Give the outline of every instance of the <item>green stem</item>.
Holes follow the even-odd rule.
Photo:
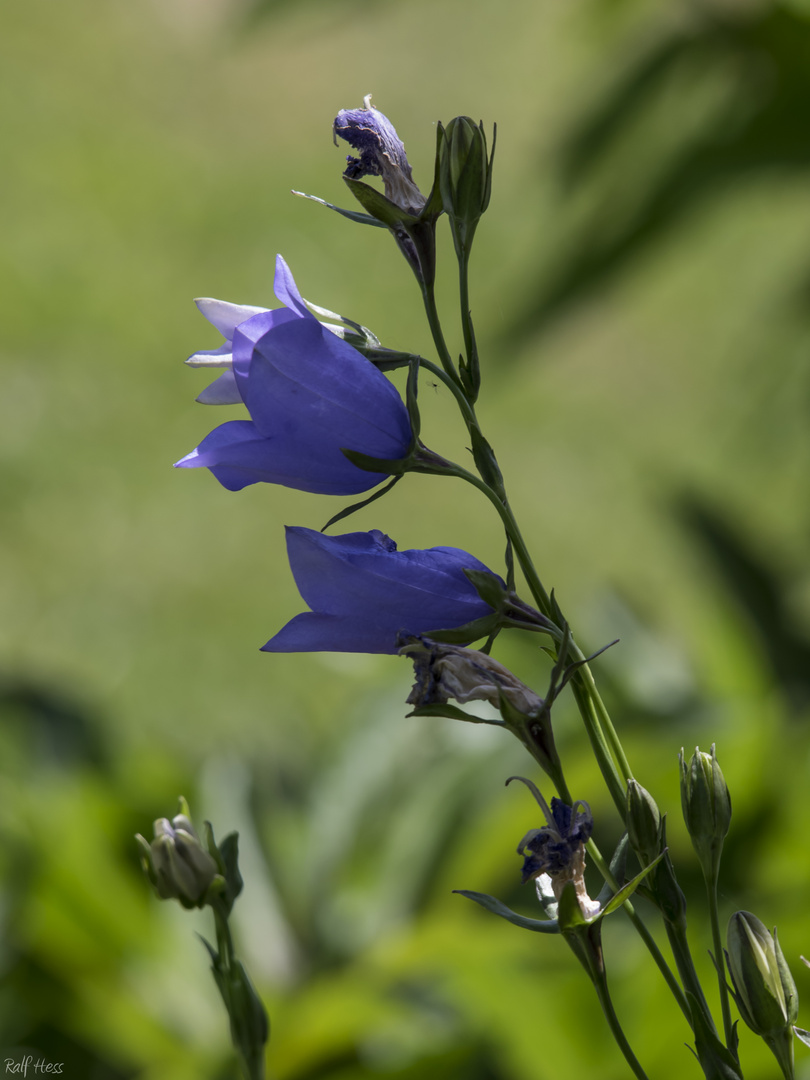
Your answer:
[[[468,428],[473,424],[477,425],[477,420],[474,409],[470,404],[458,382],[449,376],[443,368],[424,358],[419,357],[420,366],[429,371],[439,379],[453,394]]]
[[[614,1038],[634,1075],[640,1080],[648,1080],[647,1076],[632,1050],[626,1037],[616,1014],[608,988],[606,975],[603,968],[599,971],[591,971],[591,978],[605,1016]]]
[[[464,256],[458,259],[459,271],[460,310],[466,357],[469,364],[473,354],[474,344],[474,334],[472,323],[469,299],[469,277],[468,273],[469,259],[468,251]]]
[[[616,808],[622,819],[626,817],[626,788],[618,772],[612,756],[587,687],[576,677],[572,682],[572,691],[603,778]]]
[[[734,1045],[734,1033],[731,1014],[728,989],[725,976],[725,963],[718,914],[717,874],[715,873],[712,881],[706,880],[707,893],[709,905],[713,946],[718,978],[719,991],[725,1038],[727,1047],[731,1050]]]
[[[629,900],[622,905],[622,909],[633,925],[660,971],[691,1028],[691,1015],[685,994],[647,927]],[[590,840],[587,845],[588,854],[605,881],[617,892],[621,886],[614,877],[607,862],[601,854],[594,841]]]
[[[586,663],[582,663],[571,686],[596,758],[612,799],[622,819],[626,813],[626,783],[633,774],[620,740]],[[551,600],[540,579],[507,498],[503,484],[497,492],[481,478],[455,465],[452,472],[470,483],[483,493],[498,512],[538,609],[548,618],[552,618]],[[435,295],[432,287],[422,289],[428,320],[443,370],[429,363],[425,365],[438,376],[453,393],[468,429],[479,426],[474,407],[466,396],[447,348],[435,302]],[[691,1025],[691,1014],[683,991],[647,928],[628,901],[623,907],[662,974],[683,1013]],[[686,941],[671,924],[667,923],[667,931],[684,987],[692,991],[711,1020]],[[600,999],[616,1039],[637,1076],[645,1076],[623,1035],[608,995],[606,981],[602,990],[595,979]],[[468,363],[474,344],[469,303],[466,260],[459,260],[461,315]],[[590,847],[592,857],[603,873],[609,875],[610,871],[594,847]],[[584,654],[572,641],[569,646],[574,661],[584,661]],[[559,795],[571,802],[564,781]]]
[[[453,361],[446,344],[436,304],[434,287],[432,283],[424,283],[422,287],[422,293],[426,313],[432,336],[443,368],[449,379],[461,389],[460,379]]]
[[[684,928],[664,918],[664,923],[669,942],[684,989],[693,995],[705,1017],[710,1030],[716,1034],[715,1026],[698,977],[696,972]]]

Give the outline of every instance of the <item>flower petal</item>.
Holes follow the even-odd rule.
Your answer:
[[[236,326],[257,314],[267,311],[269,309],[248,305],[242,305],[211,298],[196,298],[195,303],[205,318],[217,328],[227,340],[231,340]]]
[[[279,254],[276,259],[276,264],[274,282],[274,294],[285,306],[303,318],[312,319],[316,318],[308,309],[297,287],[289,267],[283,257]]]
[[[233,372],[229,369],[201,392],[195,400],[200,403],[211,405],[236,404],[242,404],[242,399]]]
[[[185,362],[188,366],[197,367],[231,368],[232,364],[232,346],[230,340],[214,350],[201,350],[188,357]]]

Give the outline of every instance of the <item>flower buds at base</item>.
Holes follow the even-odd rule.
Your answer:
[[[136,838],[142,850],[141,861],[143,868],[161,899],[176,898],[186,908],[202,907],[205,903],[208,890],[218,876],[218,867],[214,859],[203,847],[190,819],[188,805],[181,796],[180,803],[180,812],[170,821],[164,818],[154,821],[154,839],[150,845],[140,834]]]
[[[714,743],[710,753],[702,752],[697,747],[687,766],[682,749],[679,756],[681,771],[681,795],[684,818],[695,850],[700,860],[707,882],[716,880],[724,840],[729,828],[731,817],[731,801],[729,791],[716,758]]]

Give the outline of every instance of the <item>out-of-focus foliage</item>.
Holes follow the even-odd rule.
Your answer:
[[[0,44],[2,171],[0,470],[4,516],[0,576],[0,1058],[30,1052],[64,1064],[63,1075],[97,1080],[221,1080],[235,1075],[224,1019],[196,931],[210,933],[205,917],[152,899],[131,836],[173,810],[181,791],[221,835],[238,828],[246,887],[235,912],[241,950],[272,1014],[271,1067],[278,1080],[369,1077],[527,1080],[626,1075],[587,985],[561,942],[523,933],[451,894],[454,887],[486,892],[535,915],[532,888],[520,889],[516,841],[537,822],[530,802],[502,782],[531,764],[497,732],[426,718],[405,720],[408,664],[388,657],[262,656],[257,648],[301,606],[284,560],[283,524],[320,527],[344,502],[259,486],[233,496],[204,474],[177,474],[168,467],[229,413],[192,404],[205,380],[180,362],[191,351],[219,344],[189,300],[198,294],[269,305],[274,253],[284,253],[306,297],[372,327],[386,346],[430,352],[413,278],[383,230],[365,229],[287,193],[294,188],[349,206],[329,125],[370,91],[403,136],[417,181],[428,187],[437,121],[463,114],[499,124],[492,203],[476,234],[472,299],[484,376],[481,413],[544,579],[588,646],[622,638],[595,666],[639,779],[668,813],[671,851],[688,896],[695,955],[710,995],[714,989],[698,869],[679,817],[677,750],[715,742],[735,810],[723,860],[723,915],[743,906],[773,925],[805,999],[810,981],[797,956],[810,948],[808,653],[810,647],[808,350],[810,10],[802,1],[674,4],[645,0],[502,0],[497,9],[459,1],[258,3],[215,0],[29,1],[5,9]],[[683,1021],[622,917],[612,917],[604,932],[612,990],[635,1051],[655,1080],[695,1074]],[[404,547],[457,544],[499,569],[504,547],[496,520],[471,492],[410,476],[350,525],[384,529]],[[574,716],[561,699],[554,720],[572,791],[592,805],[599,847],[609,851],[621,834]],[[444,393],[425,384],[421,396],[425,441],[458,459],[463,443]],[[542,693],[549,672],[533,641],[503,636],[497,656]],[[766,1051],[741,1034],[747,1080],[773,1076]],[[447,312],[455,302],[452,245],[444,235],[440,287]]]

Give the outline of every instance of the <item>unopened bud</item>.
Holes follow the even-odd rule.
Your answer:
[[[656,803],[648,791],[631,778],[627,787],[627,811],[626,824],[631,845],[638,856],[643,866],[650,865],[660,852],[660,831],[661,815]]]
[[[209,888],[217,876],[218,870],[216,862],[204,848],[190,819],[187,803],[181,797],[180,812],[170,821],[164,818],[154,821],[154,838],[151,845],[139,834],[136,838],[141,848],[141,864],[161,899],[177,898],[186,908],[203,906]]]
[[[486,138],[482,124],[476,125],[470,117],[462,116],[452,120],[443,131],[444,136],[439,145],[439,180],[443,207],[450,221],[457,252],[461,257],[462,251],[468,252],[477,223],[488,206],[491,192],[492,155],[488,155]]]
[[[726,958],[734,989],[734,997],[741,1016],[746,1025],[763,1038],[779,1062],[785,1076],[793,1076],[793,1027],[798,1015],[798,996],[796,986],[779,944],[775,928],[772,936],[759,918],[748,912],[740,911],[732,915],[728,925]]]
[[[681,795],[684,818],[694,847],[708,881],[716,880],[724,840],[729,828],[731,817],[731,801],[729,791],[716,758],[714,743],[710,753],[701,752],[698,747],[687,765],[682,750],[679,756],[681,771]]]

